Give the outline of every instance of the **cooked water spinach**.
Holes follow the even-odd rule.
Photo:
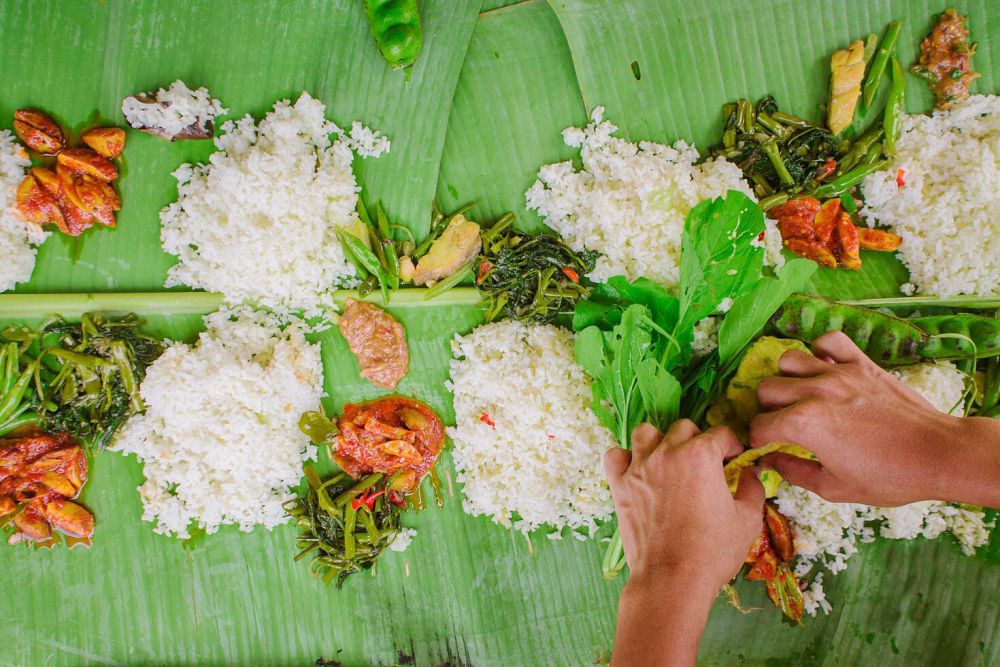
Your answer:
[[[31,423],[49,432],[67,432],[98,450],[103,449],[129,416],[142,409],[139,389],[147,368],[164,351],[161,342],[138,332],[139,319],[133,314],[118,320],[106,319],[100,315],[84,314],[80,323],[69,323],[59,318],[49,321],[38,332],[22,327],[11,327],[0,333],[5,386],[0,387],[0,434]]]

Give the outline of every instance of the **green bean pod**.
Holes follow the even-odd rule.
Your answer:
[[[912,322],[874,310],[833,302],[819,297],[795,293],[777,310],[770,320],[770,324],[780,335],[810,343],[830,331],[842,331],[870,358],[881,366],[892,366],[918,362],[921,358],[920,351],[928,339],[927,334]]]
[[[905,76],[897,58],[893,56],[891,60],[892,66],[892,82],[889,96],[883,118],[884,146],[886,154],[890,156],[894,154],[896,140],[898,139],[901,121],[904,110],[905,96]]]
[[[363,0],[372,36],[380,53],[392,69],[410,68],[414,63],[422,49],[422,31],[417,0]]]
[[[955,314],[914,318],[909,321],[930,335],[919,351],[921,357],[941,360],[994,357],[1000,354],[1000,319],[984,316],[968,314]]]
[[[822,200],[837,197],[846,192],[859,183],[868,175],[882,169],[888,164],[888,160],[882,159],[869,164],[862,164],[845,173],[840,177],[814,190],[811,194],[818,199]]]
[[[888,26],[882,41],[871,61],[868,73],[863,85],[863,93],[862,98],[865,108],[869,108],[876,94],[886,66],[898,40],[902,24],[898,21],[893,21]]]

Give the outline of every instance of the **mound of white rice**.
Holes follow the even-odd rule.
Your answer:
[[[143,102],[135,96],[126,97],[123,101],[122,111],[127,121],[134,128],[155,128],[168,135],[176,135],[193,125],[204,128],[218,116],[228,112],[218,99],[213,99],[205,86],[192,91],[182,80],[178,79],[166,89],[161,88],[155,93],[146,93],[143,97],[152,98],[153,102]]]
[[[172,344],[150,368],[140,390],[147,409],[127,422],[111,448],[124,453],[135,453],[144,464],[145,482],[139,489],[144,509],[143,519],[156,522],[155,532],[186,538],[192,521],[210,534],[224,524],[237,524],[247,532],[258,524],[270,528],[287,520],[281,504],[291,498],[288,488],[300,482],[304,460],[315,458],[315,448],[297,427],[302,412],[318,409],[323,383],[319,345],[309,344],[295,324],[282,331],[261,316],[245,313],[233,321],[227,311],[206,316],[207,329],[195,345]]]
[[[696,166],[698,151],[683,141],[677,141],[671,146],[648,142],[632,143],[613,136],[618,127],[603,120],[603,107],[597,107],[592,114],[592,122],[584,128],[569,127],[562,132],[565,144],[581,149],[582,171],[575,171],[571,161],[545,165],[539,170],[538,179],[526,194],[527,207],[538,211],[548,225],[558,232],[575,251],[589,249],[603,253],[589,277],[598,282],[620,274],[632,279],[644,276],[674,289],[679,281],[680,248],[684,219],[691,208],[701,200],[725,195],[728,190],[738,190],[753,198],[753,194],[738,167],[722,159],[712,159]]]
[[[453,390],[456,426],[447,430],[454,443],[454,461],[465,498],[463,508],[472,515],[486,515],[505,527],[513,527],[525,533],[539,527],[585,529],[591,536],[596,529],[596,520],[609,518],[613,508],[602,465],[603,452],[616,444],[610,432],[600,425],[589,407],[591,399],[590,380],[574,361],[572,333],[554,326],[506,321],[481,326],[469,334],[455,339],[449,388]],[[573,534],[583,540],[584,536],[574,530]]]
[[[963,553],[971,555],[989,540],[989,527],[985,524],[983,512],[939,501],[924,501],[893,508],[877,507],[846,503],[831,503],[806,490],[782,482],[775,499],[779,510],[792,521],[797,555],[795,575],[805,578],[819,566],[834,574],[846,569],[848,559],[859,550],[857,544],[871,542],[878,536],[891,539],[935,538],[948,531],[958,540]],[[965,390],[964,377],[952,364],[918,364],[893,371],[894,375],[918,392],[935,407],[944,412],[956,411]],[[828,613],[832,609],[823,591],[823,572],[817,570],[803,592],[807,614],[815,615],[821,610]]]
[[[349,281],[355,275],[334,232],[337,226],[357,230],[361,224],[355,211],[359,188],[350,166],[355,153],[376,156],[389,149],[388,140],[356,123],[349,135],[324,118],[325,106],[304,92],[293,106],[287,100],[279,101],[257,126],[249,114],[237,122],[227,121],[215,143],[220,150],[211,156],[208,164],[183,164],[174,174],[178,181],[179,199],[161,211],[163,249],[179,258],[179,263],[169,269],[166,286],[183,285],[223,293],[229,303],[251,302],[280,313],[302,309],[308,316],[333,307],[329,289]]]
[[[49,234],[36,225],[23,221],[14,212],[17,188],[24,178],[26,168],[30,167],[30,161],[26,152],[20,145],[9,130],[0,130],[0,258],[0,292],[10,290],[18,283],[27,282],[30,278],[35,264],[36,246],[42,243]]]
[[[862,190],[866,203],[862,213],[869,221],[885,225],[904,239],[898,255],[910,272],[912,282],[902,286],[905,294],[917,292],[944,297],[959,294],[1000,294],[1000,218],[995,210],[1000,197],[1000,96],[974,95],[957,104],[949,111],[936,111],[931,115],[905,115],[902,121],[902,131],[896,145],[896,156],[886,170],[871,175],[864,180]],[[901,188],[897,183],[897,175],[906,183]]]

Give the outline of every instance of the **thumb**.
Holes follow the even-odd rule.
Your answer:
[[[736,493],[733,495],[734,499],[738,505],[752,512],[756,516],[759,518],[765,498],[765,494],[763,486],[759,480],[758,475],[761,469],[755,465],[742,471]]]
[[[627,470],[631,461],[631,452],[618,446],[609,449],[605,452],[603,461],[606,475],[610,485],[614,486],[620,478]]]

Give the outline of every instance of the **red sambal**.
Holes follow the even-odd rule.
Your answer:
[[[418,486],[423,477],[431,471],[444,444],[444,427],[440,419],[429,406],[419,401],[396,395],[392,395],[363,403],[345,405],[334,447],[333,458],[340,467],[352,477],[358,478],[371,473],[382,473],[390,476],[399,472],[392,484],[392,488],[403,493],[411,492]]]

